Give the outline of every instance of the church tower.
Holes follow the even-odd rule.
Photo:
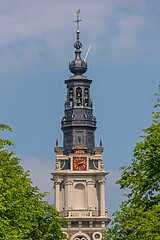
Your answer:
[[[102,154],[103,149],[101,140],[99,147],[95,147],[95,141],[96,119],[93,114],[93,104],[90,95],[90,86],[92,81],[83,75],[87,70],[87,62],[81,59],[81,50],[82,44],[79,39],[80,35],[79,26],[79,11],[77,11],[77,21],[76,41],[74,45],[75,51],[75,58],[69,65],[69,69],[74,75],[65,81],[67,89],[67,97],[65,101],[65,105],[64,116],[61,122],[61,128],[63,132],[63,147],[58,147],[58,141],[56,141],[55,154],[56,152],[56,170],[52,173],[53,177],[55,192],[55,208],[63,214],[68,219],[68,229],[62,229],[67,235],[69,240],[99,240],[103,239],[102,234],[111,219],[107,215],[107,210],[105,207],[105,177],[108,173],[102,168],[104,167]]]

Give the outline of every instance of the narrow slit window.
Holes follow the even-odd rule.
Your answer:
[[[69,91],[69,106],[73,106],[74,97],[73,96],[73,88],[70,88]]]
[[[77,106],[82,106],[82,89],[78,87],[76,90],[76,102]]]
[[[86,106],[90,105],[88,104],[89,102],[89,96],[88,92],[89,94],[88,88],[85,88],[84,93],[84,105]]]

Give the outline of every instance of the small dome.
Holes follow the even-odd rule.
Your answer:
[[[79,36],[80,32],[77,28],[76,34],[77,32],[77,40],[74,44],[74,48],[76,49],[75,54],[75,58],[69,65],[69,69],[73,74],[77,75],[81,75],[87,71],[87,63],[83,60],[81,58],[81,52],[80,48],[82,47],[82,43],[79,40]]]
[[[81,59],[80,55],[81,51],[80,50],[76,50],[75,53],[76,53],[76,57],[69,65],[69,70],[76,75],[81,75],[87,71],[87,63],[83,60]]]

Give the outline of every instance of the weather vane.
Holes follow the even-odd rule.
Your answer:
[[[77,31],[79,31],[79,23],[81,20],[79,18],[80,9],[79,9],[75,12],[77,12],[77,20],[75,21],[77,24]]]

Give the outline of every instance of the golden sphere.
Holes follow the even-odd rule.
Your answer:
[[[76,33],[79,34],[80,32],[81,31],[77,30]]]
[[[101,168],[104,168],[104,164],[102,162],[101,164]]]

